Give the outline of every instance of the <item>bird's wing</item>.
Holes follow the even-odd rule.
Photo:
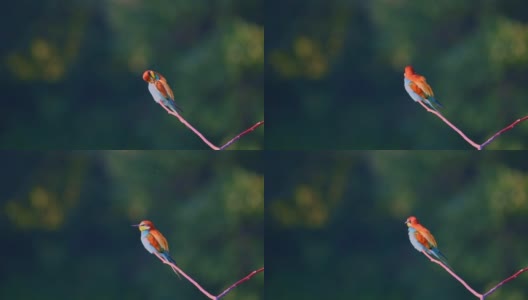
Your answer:
[[[417,231],[415,231],[414,234],[414,236],[417,242],[419,243],[427,249],[431,248],[430,247],[428,242],[422,234],[421,234]]]
[[[414,80],[411,81],[418,86],[428,98],[434,96],[432,89],[426,81],[425,77],[421,76],[416,76]]]
[[[415,93],[421,97],[421,98],[426,99],[426,96],[423,90],[412,81],[410,81],[409,86]]]
[[[427,243],[425,244],[423,243],[421,244],[428,245],[430,246],[428,248],[434,247],[436,248],[437,247],[437,243],[434,237],[426,228],[421,225],[417,225],[419,226],[416,226],[417,235],[420,235],[422,240],[425,242]]]
[[[159,231],[155,230],[151,230],[149,237],[149,241],[154,245],[154,241],[159,246],[155,248],[157,249],[161,252],[168,252],[169,250],[169,248],[167,240],[165,238]]]
[[[161,77],[160,80],[156,81],[155,84],[158,90],[164,95],[166,95],[166,98],[170,99],[174,101],[174,97],[173,92],[166,81],[164,77]]]

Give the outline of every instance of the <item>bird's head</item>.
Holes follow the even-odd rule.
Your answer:
[[[411,227],[413,225],[418,224],[418,219],[416,217],[412,216],[410,216],[410,218],[409,216],[405,222],[405,225],[406,223],[408,227]]]
[[[404,74],[408,76],[409,75],[415,74],[414,68],[411,66],[409,65],[405,67],[405,72]]]
[[[154,226],[152,222],[148,220],[145,220],[137,224],[131,226],[137,227],[141,231],[149,230],[154,228]]]
[[[148,70],[143,73],[143,80],[149,83],[153,83],[157,80],[159,79],[157,73],[151,70]]]

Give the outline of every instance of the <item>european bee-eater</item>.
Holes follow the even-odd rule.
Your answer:
[[[443,106],[434,98],[434,94],[432,89],[426,81],[426,78],[416,73],[415,72],[412,66],[406,66],[404,76],[404,85],[405,89],[414,101],[418,102],[423,101],[434,110],[438,111],[437,110],[433,103],[441,107]]]
[[[157,103],[161,103],[168,108],[176,112],[182,112],[181,108],[175,104],[173,91],[168,84],[164,76],[157,72],[150,70],[148,70],[143,73],[143,80],[147,82],[149,91]]]
[[[168,243],[165,237],[157,230],[152,222],[148,220],[145,220],[140,223],[131,226],[138,227],[141,233],[141,241],[146,250],[150,253],[153,254],[157,253],[167,261],[175,265],[175,261],[170,257]],[[179,277],[178,271],[173,269]]]
[[[435,256],[447,266],[448,266],[446,257],[441,253],[437,247],[437,243],[434,237],[430,232],[430,231],[420,224],[417,218],[413,216],[410,216],[405,223],[408,227],[408,233],[410,241],[414,248],[420,252],[424,251],[431,255]]]

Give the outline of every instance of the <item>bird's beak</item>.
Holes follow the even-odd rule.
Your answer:
[[[130,225],[133,227],[139,227],[139,224],[132,224],[134,225]]]

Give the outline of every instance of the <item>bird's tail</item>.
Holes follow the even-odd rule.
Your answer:
[[[178,269],[175,268],[176,264],[176,263],[168,253],[163,253],[162,255],[166,260],[172,264],[171,266],[172,270],[177,274],[180,279],[181,279],[181,277],[179,273]],[[173,267],[172,265],[174,265]]]
[[[176,103],[172,101],[168,101],[167,103],[170,109],[178,113],[183,113],[183,110],[179,106],[175,104]]]
[[[443,108],[443,105],[437,100],[435,99],[437,98],[431,97],[430,96],[430,101],[431,99],[433,103],[434,102],[438,107]]]
[[[437,100],[433,97],[430,97],[426,99],[426,103],[434,110],[437,111],[439,110],[435,107],[437,106],[441,108],[443,108],[443,105]],[[435,103],[436,105],[436,106],[434,105]]]
[[[431,254],[432,254],[437,258],[446,266],[450,269],[452,270],[451,266],[447,263],[447,259],[445,255],[442,254],[438,248],[432,248],[431,250],[430,248]]]

